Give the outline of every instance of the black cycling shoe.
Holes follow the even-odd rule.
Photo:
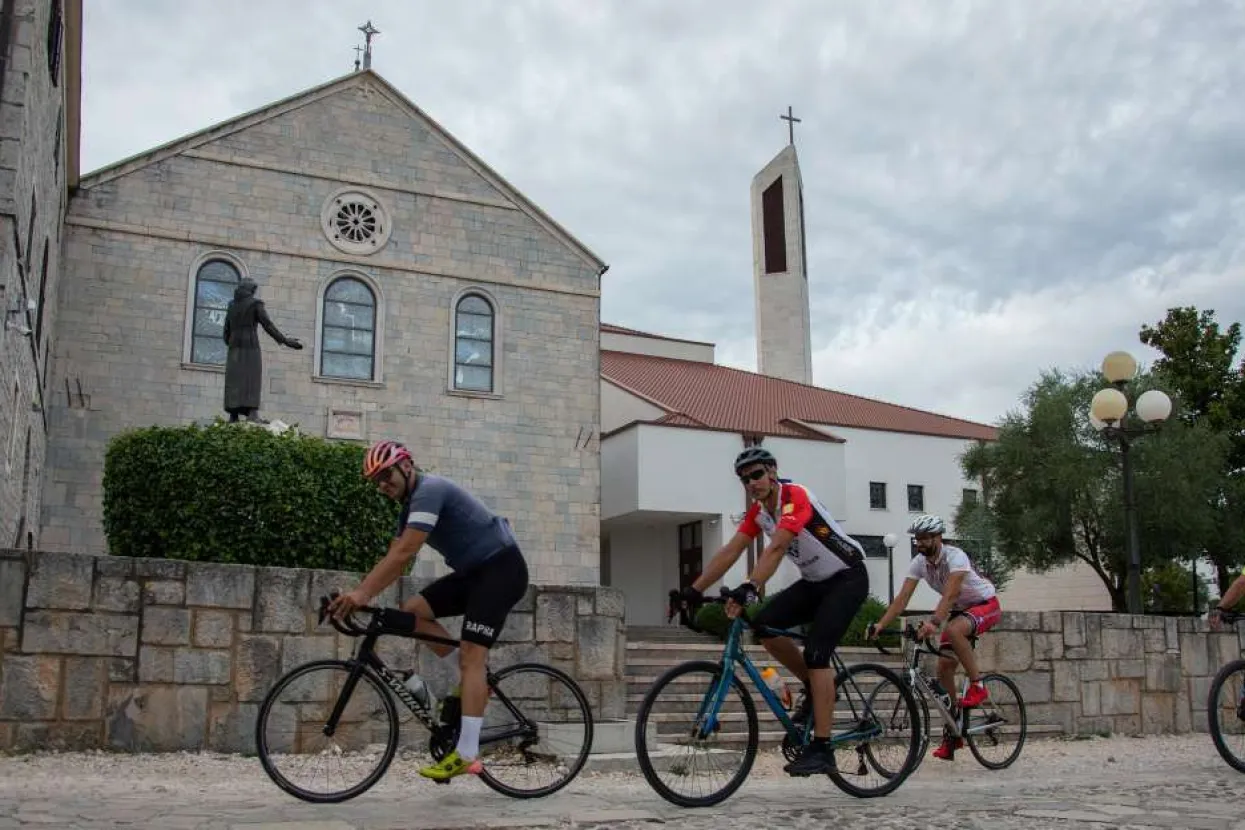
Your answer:
[[[833,752],[828,742],[824,740],[815,741],[802,748],[800,755],[793,761],[784,766],[784,771],[792,776],[803,777],[819,774],[827,774],[837,769]]]

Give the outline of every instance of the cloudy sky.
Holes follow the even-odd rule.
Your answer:
[[[781,0],[759,3],[736,0],[477,0],[473,2],[304,0],[111,0],[85,4],[83,170],[88,171],[349,72],[367,18],[377,26],[374,67],[608,262],[601,309],[605,322],[717,343],[720,363],[755,369],[749,180],[787,142],[786,106],[793,105],[806,202],[815,382],[822,386],[990,422],[1003,415],[1044,367],[1094,366],[1112,348],[1152,359],[1136,333],[1175,304],[1217,309],[1220,321],[1245,320],[1245,61],[1245,2],[1180,0],[925,0]]]

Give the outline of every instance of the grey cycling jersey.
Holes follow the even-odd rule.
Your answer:
[[[448,478],[422,473],[399,518],[398,535],[410,526],[428,533],[427,544],[441,554],[451,569],[462,570],[478,565],[510,546],[518,545],[507,520],[493,512],[469,492]]]

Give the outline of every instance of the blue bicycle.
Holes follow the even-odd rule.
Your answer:
[[[756,705],[734,668],[740,666],[783,729],[782,751],[790,761],[812,737],[812,713],[798,726],[744,650],[745,630],[805,640],[802,632],[756,626],[741,615],[731,621],[720,661],[692,660],[673,667],[656,679],[638,709],[635,736],[638,763],[648,783],[665,799],[684,808],[710,806],[725,800],[741,786],[752,768],[761,742]],[[894,792],[917,766],[920,748],[920,712],[912,693],[897,673],[882,664],[845,665],[836,650],[830,657],[836,675],[835,728],[830,740],[838,769],[827,774],[842,791],[857,797],[878,797]],[[695,610],[681,607],[679,591],[671,591],[667,621],[679,614],[681,624],[696,631]],[[701,792],[686,792],[675,788],[703,772],[724,783]],[[728,593],[724,588],[720,597],[703,601],[724,603]],[[743,736],[722,727],[743,725]],[[733,763],[733,774],[722,768]]]

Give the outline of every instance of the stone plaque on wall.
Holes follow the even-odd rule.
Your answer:
[[[358,408],[345,408],[329,407],[327,414],[327,423],[326,436],[330,438],[361,441],[366,440],[366,431],[365,414],[363,410]]]

